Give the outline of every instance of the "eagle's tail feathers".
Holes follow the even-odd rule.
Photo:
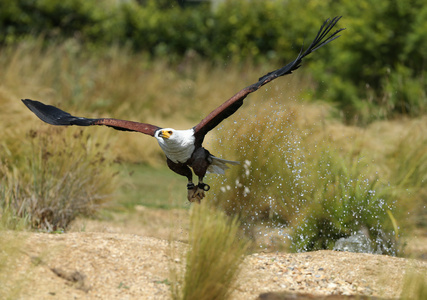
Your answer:
[[[223,175],[225,174],[225,170],[230,168],[229,167],[227,164],[234,165],[240,164],[241,163],[237,161],[233,161],[219,158],[212,155],[209,157],[212,159],[212,163],[210,165],[207,170],[207,173],[213,173]]]

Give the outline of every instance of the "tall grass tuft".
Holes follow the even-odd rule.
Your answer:
[[[402,291],[400,297],[401,300],[420,300],[427,299],[427,278],[426,274],[420,271],[414,267],[408,270],[405,276]]]
[[[11,220],[18,218],[24,219],[34,228],[38,228],[50,231],[61,229],[65,229],[78,214],[91,215],[99,209],[101,205],[107,201],[114,190],[116,181],[112,168],[109,168],[107,149],[109,145],[107,139],[96,138],[79,129],[49,127],[45,130],[31,130],[21,137],[21,149],[11,149],[12,143],[3,144],[7,149],[7,155],[0,158],[0,175],[2,192],[0,196],[0,209],[2,221],[9,223],[10,227],[16,226]]]
[[[185,274],[180,278],[174,278],[172,286],[172,294],[173,299],[230,299],[230,295],[233,290],[240,267],[242,261],[247,248],[247,243],[238,237],[239,228],[239,224],[236,218],[231,219],[222,212],[211,207],[207,201],[200,205],[196,205],[192,207],[190,219],[189,246],[185,262]]]
[[[407,126],[406,132],[402,133],[401,138],[397,139],[392,151],[390,151],[386,157],[390,173],[390,182],[395,187],[393,191],[396,198],[400,199],[399,204],[402,209],[405,213],[400,215],[401,218],[407,217],[409,213],[411,220],[414,221],[412,225],[427,227],[427,213],[426,215],[427,202],[427,118],[424,117]]]

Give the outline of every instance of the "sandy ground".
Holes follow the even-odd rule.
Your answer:
[[[138,213],[131,217],[123,215],[107,221],[85,220],[77,221],[68,233],[58,234],[36,233],[26,234],[23,259],[15,273],[26,277],[23,299],[170,299],[169,271],[171,264],[181,264],[179,249],[185,249],[187,221],[186,213],[181,211],[168,211],[169,216],[165,217],[162,211],[140,209]],[[260,294],[270,292],[310,293],[316,295],[364,295],[395,298],[400,295],[403,280],[406,272],[427,274],[427,261],[400,258],[378,255],[328,251],[319,251],[306,253],[293,254],[280,252],[252,254],[246,257],[235,289],[231,299],[256,299]],[[170,243],[171,237],[177,237],[178,242]],[[420,243],[425,245],[425,240]]]

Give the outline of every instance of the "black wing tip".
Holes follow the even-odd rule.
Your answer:
[[[323,28],[324,26],[329,27],[334,27],[342,17],[343,16],[334,16],[336,17],[326,19],[323,24],[322,27]]]
[[[21,100],[24,104],[25,105],[34,113],[38,116],[36,112],[39,111],[43,111],[45,107],[47,107],[48,106],[39,101],[28,99],[21,99]]]
[[[332,29],[343,16],[337,16],[335,17],[326,19],[321,26],[316,36],[313,41],[305,51],[303,51],[303,45],[298,56],[295,60],[285,66],[281,68],[271,72],[259,78],[257,85],[258,87],[267,83],[275,78],[288,74],[290,74],[301,66],[301,62],[304,57],[341,36],[336,34],[346,29],[345,28],[341,28],[337,30],[333,33],[326,37]]]
[[[21,99],[22,102],[26,104],[27,103],[42,103],[40,101],[29,99]]]
[[[342,17],[343,16],[337,16],[331,19],[330,18],[326,19],[320,28],[318,34],[314,40],[314,41],[321,42],[326,36],[330,31],[338,22]],[[341,28],[337,30],[326,39],[327,40],[333,37],[338,33],[345,29],[346,28]]]
[[[36,100],[26,99],[21,99],[21,100],[30,110],[34,112],[33,109],[40,110],[42,110],[48,107],[54,107],[50,105],[47,105],[41,102]]]
[[[29,99],[21,99],[22,102],[28,107],[30,105],[32,104],[30,103],[39,102],[39,103],[41,102]]]
[[[49,124],[54,125],[64,126],[69,125],[88,126],[93,124],[94,119],[81,118],[73,116],[66,112],[56,107],[51,105],[47,105],[39,101],[28,99],[21,99],[24,104],[40,119],[45,122]]]

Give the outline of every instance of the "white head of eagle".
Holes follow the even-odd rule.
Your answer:
[[[165,154],[170,160],[176,163],[185,163],[190,159],[193,152],[195,148],[194,141],[195,143],[194,131],[193,129],[183,130],[177,130],[170,128],[163,128],[156,131],[154,135]]]

